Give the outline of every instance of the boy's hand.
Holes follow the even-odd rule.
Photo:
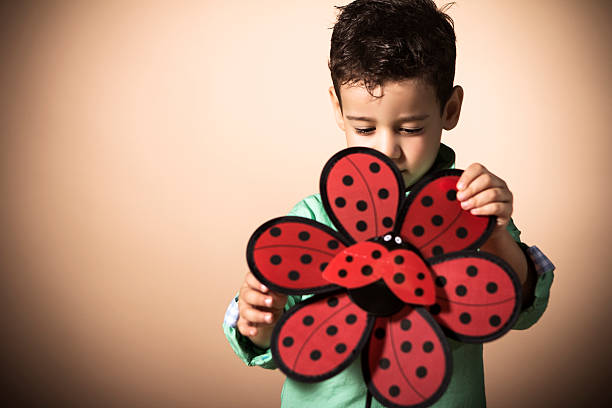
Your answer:
[[[244,282],[240,290],[238,303],[239,309],[239,318],[237,324],[238,329],[241,334],[251,339],[253,343],[262,348],[268,348],[271,340],[272,331],[277,321],[282,314],[287,300],[287,295],[285,295],[271,291],[257,280],[250,271],[246,274]]]
[[[513,211],[513,196],[511,192],[504,181],[487,170],[482,164],[473,163],[464,171],[457,184],[458,193],[457,198],[461,203],[463,209],[468,210],[475,215],[493,215],[497,216],[497,226],[496,230],[501,230],[505,228],[509,221]]]

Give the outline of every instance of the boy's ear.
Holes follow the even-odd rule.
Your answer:
[[[443,123],[443,129],[447,130],[451,130],[457,125],[459,118],[464,94],[463,90],[461,86],[455,86],[450,97],[445,106],[442,117]]]
[[[336,122],[339,128],[343,131],[345,130],[345,126],[342,111],[338,97],[336,95],[334,87],[330,85],[329,90],[329,93],[335,117]]]

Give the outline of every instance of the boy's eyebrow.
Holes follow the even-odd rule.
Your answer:
[[[423,120],[428,118],[429,116],[428,114],[424,114],[422,115],[413,115],[405,116],[398,118],[398,122],[403,122],[418,121]],[[373,122],[376,121],[372,118],[367,117],[363,116],[355,116],[347,115],[346,118],[350,120],[361,121]]]

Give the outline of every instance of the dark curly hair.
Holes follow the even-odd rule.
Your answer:
[[[436,91],[441,113],[452,92],[455,69],[456,51],[454,25],[452,19],[444,12],[451,4],[439,9],[432,0],[357,0],[345,6],[336,7],[340,12],[332,31],[329,65],[334,87],[341,104],[340,85],[363,83],[370,94],[378,86],[389,80],[400,80],[412,78],[418,78],[433,86]]]

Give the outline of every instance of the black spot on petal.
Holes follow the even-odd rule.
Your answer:
[[[447,281],[445,277],[443,276],[439,276],[435,279],[435,283],[437,287],[443,288],[446,284]]]
[[[349,324],[354,324],[357,320],[357,316],[354,314],[349,314],[345,319],[346,323]]]
[[[461,227],[456,230],[456,234],[458,238],[462,239],[466,237],[467,237],[468,234],[467,229],[463,228],[465,227]]]
[[[430,196],[424,196],[421,200],[422,205],[426,207],[430,207],[433,203],[434,202],[432,197]]]
[[[412,324],[411,325],[411,321],[408,319],[404,319],[400,322],[400,326],[402,330],[406,331],[410,329]]]
[[[434,215],[431,220],[431,223],[435,226],[439,226],[443,224],[443,217],[439,215]]]
[[[390,217],[384,217],[382,222],[383,226],[387,228],[391,228],[393,225],[393,219]]]
[[[300,260],[302,264],[310,264],[312,261],[312,256],[308,254],[305,254],[301,256]]]
[[[462,313],[459,317],[461,323],[465,324],[469,324],[471,321],[471,316],[469,313],[465,312],[466,313]]]
[[[388,369],[390,365],[390,361],[386,358],[381,358],[379,362],[379,367],[382,369]]]
[[[334,307],[338,305],[338,298],[334,296],[331,297],[327,299],[327,303],[330,307]]]
[[[416,375],[418,378],[422,378],[426,377],[427,373],[427,369],[423,366],[419,366],[416,370]]]
[[[441,308],[439,304],[435,304],[431,306],[430,306],[429,310],[432,315],[437,315],[441,312]]]

